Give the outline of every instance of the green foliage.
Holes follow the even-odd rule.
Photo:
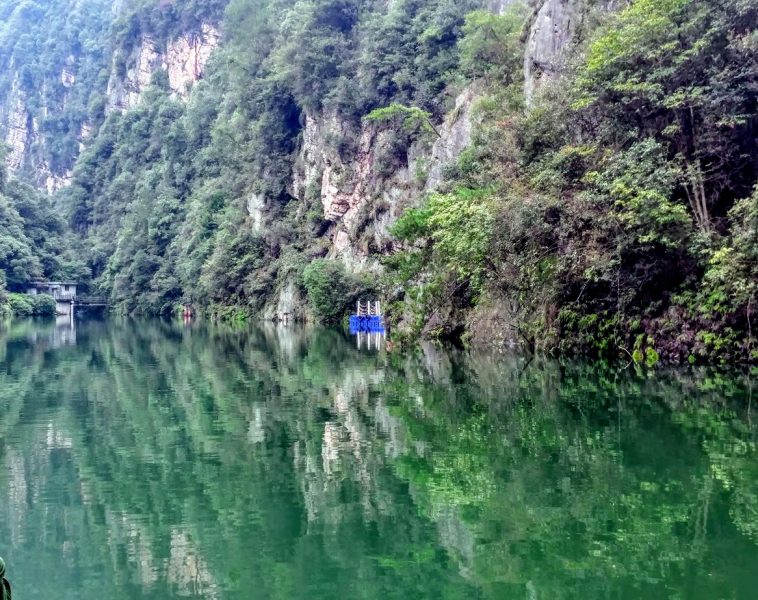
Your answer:
[[[485,268],[486,254],[488,250],[494,221],[492,196],[490,191],[459,188],[453,193],[445,194],[436,193],[431,195],[423,209],[408,209],[392,227],[392,234],[400,239],[411,241],[421,238],[430,238],[434,243],[435,257],[448,269],[459,277],[476,281],[477,285],[481,283],[481,276]]]
[[[390,228],[392,235],[399,239],[412,242],[419,238],[428,237],[430,234],[429,220],[432,212],[427,208],[416,209],[411,208],[404,211],[398,220]]]
[[[754,130],[758,114],[757,7],[741,0],[634,0],[613,15],[583,4],[578,25],[557,69],[524,87],[522,63],[531,20],[520,3],[498,16],[481,0],[399,0],[379,4],[361,0],[233,0],[226,2],[131,0],[114,16],[84,14],[65,0],[50,0],[50,11],[9,0],[0,40],[0,65],[16,65],[0,81],[0,100],[22,89],[30,123],[38,122],[40,141],[18,175],[37,178],[33,166],[61,175],[72,167],[73,181],[51,202],[0,171],[0,266],[11,292],[19,292],[33,278],[70,277],[109,297],[118,312],[168,314],[185,301],[218,314],[255,314],[286,285],[303,284],[319,319],[336,323],[363,285],[323,259],[337,235],[349,234],[353,248],[389,267],[383,289],[415,332],[463,332],[471,309],[494,311],[501,326],[534,347],[613,354],[632,347],[648,360],[648,349],[672,359],[750,357],[756,350],[752,330],[756,295],[755,188],[758,172]],[[207,23],[221,26],[225,38],[185,103],[172,95],[165,71],[157,70],[134,109],[105,115],[108,78],[135,68],[136,48],[147,35],[161,48],[180,33],[193,33]],[[346,185],[357,164],[361,126],[376,140],[369,153],[372,195],[346,229],[324,216],[320,173],[311,172],[304,128],[323,125],[333,185]],[[435,141],[434,160],[448,151],[434,136],[453,129],[465,110],[471,126],[471,145],[443,167],[443,182],[424,199],[418,193],[443,166],[418,158],[397,204],[383,186],[409,159],[408,152]],[[470,80],[474,104],[453,110],[453,100]],[[68,88],[59,77],[69,61],[74,60],[77,79]],[[87,121],[92,131],[77,161],[82,124]],[[394,217],[399,206],[407,209],[394,225],[379,214]],[[640,334],[656,341],[634,346]],[[57,215],[64,211],[69,230]]]
[[[33,304],[34,314],[40,316],[56,316],[56,304],[55,300],[52,296],[44,294],[39,294],[35,296],[32,296],[33,300]]]
[[[398,104],[391,104],[390,106],[373,110],[364,118],[368,121],[399,123],[404,131],[414,134],[425,132],[439,135],[436,129],[431,122],[431,113],[423,110],[417,107],[409,107]]]
[[[8,301],[13,316],[18,317],[28,317],[34,315],[35,309],[35,305],[33,299],[33,297],[21,294],[9,294]]]
[[[653,139],[646,139],[615,155],[605,164],[601,164],[602,171],[588,173],[584,178],[591,183],[590,193],[596,194],[612,204],[611,218],[618,221],[623,230],[636,236],[631,243],[641,248],[655,246],[673,251],[685,244],[690,230],[690,222],[686,208],[674,200],[673,193],[676,180],[676,171],[666,159],[664,148]]]
[[[51,296],[43,294],[37,295],[15,294],[9,294],[7,299],[12,315],[16,317],[45,316],[55,316],[56,312],[56,300]]]
[[[345,314],[352,303],[351,288],[347,275],[341,262],[324,259],[317,259],[310,263],[303,271],[303,285],[307,291],[308,297],[314,312],[321,322],[328,324],[337,324]]]
[[[382,6],[387,10],[378,10],[366,20],[367,35],[362,41],[358,62],[358,80],[364,105],[370,109],[387,104],[393,101],[406,106],[416,106],[437,116],[443,115],[447,103],[443,92],[447,83],[456,76],[460,59],[457,44],[462,35],[465,14],[484,6],[479,0],[400,0]]]
[[[482,273],[486,267],[486,260],[493,228],[494,215],[491,192],[484,190],[474,190],[459,188],[452,194],[432,194],[427,205],[429,213],[428,222],[435,248],[446,267],[462,278],[472,279],[476,285],[480,285]]]
[[[50,199],[30,186],[15,179],[7,183],[0,191],[0,270],[3,274],[5,285],[13,292],[25,291],[26,285],[33,279],[42,277],[51,278],[63,276],[65,271],[83,264],[81,260],[74,259],[69,252],[69,245],[63,222]]]
[[[573,105],[595,120],[601,119],[608,125],[602,133],[612,137],[625,129],[665,140],[680,166],[681,188],[689,202],[693,218],[703,233],[712,232],[714,215],[723,214],[722,203],[728,207],[736,189],[745,193],[752,187],[756,165],[755,157],[745,163],[744,132],[758,112],[758,93],[750,83],[758,77],[758,68],[750,58],[754,50],[755,4],[732,0],[716,5],[702,0],[637,0],[624,10],[590,45],[587,58],[576,79],[577,97]]]
[[[462,31],[464,35],[459,41],[461,67],[464,73],[473,78],[483,77],[488,81],[495,80],[506,86],[521,79],[523,60],[523,44],[521,34],[526,14],[526,7],[518,2],[511,5],[504,14],[499,15],[483,10],[474,11],[466,15],[465,22]]]
[[[756,294],[749,282],[755,279],[749,236],[752,200],[733,201],[748,197],[758,177],[758,161],[749,141],[756,112],[758,70],[748,57],[755,47],[756,6],[731,0],[715,7],[702,0],[635,1],[616,15],[599,17],[600,26],[582,33],[590,39],[578,41],[563,80],[540,83],[526,111],[508,76],[516,68],[517,49],[497,39],[516,40],[516,21],[506,22],[481,11],[468,15],[461,41],[461,65],[469,76],[491,80],[474,110],[472,144],[447,171],[448,184],[421,209],[407,212],[393,228],[397,238],[414,242],[391,265],[408,285],[422,285],[430,273],[471,278],[491,309],[530,346],[613,354],[632,345],[640,332],[657,341],[635,349],[635,358],[653,364],[661,357],[683,360],[694,353],[712,358],[749,357],[753,347],[752,320]],[[487,202],[456,202],[450,189],[491,190]],[[469,307],[480,295],[463,285],[448,302]]]
[[[479,7],[476,0],[405,1],[379,6],[357,0],[317,0],[295,3],[266,0],[233,0],[225,10],[225,42],[214,54],[204,80],[195,85],[186,105],[171,97],[164,72],[155,72],[137,107],[123,114],[114,111],[105,119],[103,89],[91,96],[87,107],[100,126],[73,169],[73,184],[59,193],[72,229],[84,240],[80,247],[90,270],[93,288],[109,297],[118,312],[169,314],[177,304],[188,300],[202,309],[232,306],[247,312],[259,309],[288,277],[297,279],[303,267],[292,273],[286,258],[297,254],[307,263],[328,245],[318,191],[309,190],[302,210],[291,197],[293,164],[306,114],[312,117],[331,110],[348,123],[369,114],[371,119],[394,120],[398,131],[376,155],[376,169],[391,173],[404,159],[412,138],[433,130],[449,99],[444,87],[458,68],[458,44],[466,12]],[[149,0],[129,3],[113,24],[111,34],[120,56],[116,71],[133,68],[134,50],[142,36],[149,35],[160,45],[181,31],[196,31],[200,23],[217,23],[222,2],[201,6],[190,0],[157,6]],[[260,198],[265,223],[254,226],[246,206],[250,197]],[[349,154],[356,141],[346,138],[339,141],[340,153]],[[62,260],[59,268],[79,273],[77,264]],[[366,233],[365,246],[374,243]]]

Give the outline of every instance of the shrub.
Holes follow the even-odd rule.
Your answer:
[[[8,299],[12,315],[18,317],[28,317],[34,315],[34,306],[30,298],[32,297],[21,294],[9,294]]]
[[[31,303],[33,307],[33,314],[39,316],[56,316],[56,301],[52,296],[44,294],[29,297],[32,301]]]
[[[18,317],[43,316],[54,316],[56,313],[56,301],[52,296],[46,295],[40,295],[34,296],[22,294],[8,294],[8,305],[13,316]]]
[[[316,259],[303,270],[303,283],[314,312],[321,322],[328,324],[336,324],[345,313],[351,300],[349,282],[342,263],[325,259]]]

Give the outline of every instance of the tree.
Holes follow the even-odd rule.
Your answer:
[[[306,290],[314,312],[324,324],[336,324],[345,313],[348,306],[351,301],[349,284],[342,263],[325,259],[317,259],[308,265],[303,272],[303,284]]]
[[[576,79],[576,89],[579,95],[574,107],[589,113],[591,121],[603,123],[602,134],[617,139],[631,129],[643,135],[659,136],[668,143],[680,166],[679,183],[692,212],[692,216],[703,235],[712,233],[717,218],[725,216],[735,196],[741,197],[749,193],[758,170],[758,158],[746,138],[758,113],[758,89],[751,83],[758,79],[758,65],[752,58],[754,51],[753,33],[758,13],[755,3],[732,0],[715,4],[702,0],[637,0],[623,10],[589,47],[587,58]]]
[[[525,18],[526,7],[520,3],[512,4],[504,15],[499,15],[483,10],[473,11],[467,15],[462,31],[464,35],[458,42],[461,58],[461,70],[471,78],[483,77],[488,83],[495,79],[507,86],[521,78],[523,61],[523,43],[521,39],[521,32]]]
[[[387,107],[376,109],[372,111],[364,118],[368,121],[390,123],[408,133],[416,135],[424,133],[434,133],[438,138],[442,136],[431,121],[432,114],[417,107],[410,107],[394,103]]]

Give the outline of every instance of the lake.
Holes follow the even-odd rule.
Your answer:
[[[704,368],[646,368],[448,351],[428,343],[409,353],[390,353],[337,331],[300,327],[253,327],[241,330],[211,325],[122,320],[69,322],[16,322],[0,330],[0,553],[6,560],[15,600],[40,599],[381,599],[737,599],[758,597],[758,453],[752,378]]]

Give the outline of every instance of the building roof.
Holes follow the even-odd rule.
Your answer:
[[[41,286],[69,285],[77,286],[78,284],[75,282],[66,281],[62,282],[55,282],[37,281],[33,281],[30,285],[38,287]]]

